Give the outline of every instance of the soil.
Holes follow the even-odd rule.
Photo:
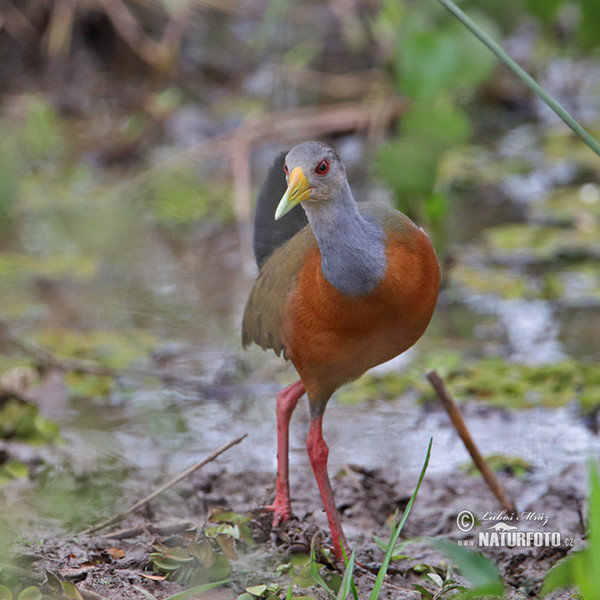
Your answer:
[[[292,474],[292,491],[295,517],[281,528],[272,530],[269,514],[259,508],[272,494],[274,474],[252,470],[234,476],[214,462],[178,486],[176,493],[185,499],[190,512],[189,519],[173,521],[164,498],[153,502],[150,508],[102,535],[50,538],[34,549],[25,546],[14,560],[14,574],[21,586],[42,584],[42,590],[55,591],[59,581],[70,581],[76,585],[83,598],[145,599],[144,590],[162,600],[185,588],[153,572],[149,557],[157,540],[167,544],[201,528],[213,507],[225,507],[238,513],[251,512],[253,516],[248,525],[258,543],[250,549],[241,550],[232,564],[231,583],[208,592],[203,597],[222,599],[236,598],[249,586],[277,582],[281,587],[280,596],[284,596],[291,579],[277,567],[288,562],[292,554],[310,553],[311,542],[321,540],[325,548],[331,542],[315,484],[308,469],[296,469]],[[351,544],[356,545],[358,566],[354,575],[361,597],[368,597],[384,554],[373,541],[373,534],[387,540],[389,533],[386,523],[397,509],[404,510],[414,488],[416,476],[393,482],[380,472],[348,467],[334,477],[333,484],[346,533]],[[427,537],[463,540],[477,539],[477,531],[489,528],[488,512],[502,522],[501,510],[480,476],[456,472],[426,476],[403,532],[403,538]],[[522,530],[559,531],[563,537],[573,538],[574,548],[581,547],[584,530],[585,498],[587,477],[585,464],[573,464],[557,476],[540,483],[501,473],[500,479],[519,508]],[[569,552],[571,547],[541,547],[528,548],[492,547],[479,549],[498,564],[510,598],[535,598],[550,567]],[[413,584],[423,586],[435,594],[439,589],[427,573],[445,574],[449,563],[447,558],[425,541],[416,541],[404,550],[411,558],[392,562],[380,597],[399,599],[420,597]],[[462,532],[457,525],[457,515],[466,509],[483,520],[470,531]],[[305,590],[295,585],[294,595],[326,598],[327,594],[317,586]],[[568,591],[550,596],[556,599],[573,597]],[[541,528],[535,517],[545,516],[549,519]],[[328,562],[324,572],[336,571],[337,567]],[[321,563],[327,560],[319,553]]]

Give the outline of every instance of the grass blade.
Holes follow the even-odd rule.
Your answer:
[[[324,589],[333,600],[337,600],[336,595],[321,575],[317,566],[316,553],[314,547],[312,547],[311,550],[310,573],[311,577],[315,583]]]
[[[337,595],[337,600],[345,600],[350,593],[353,581],[352,575],[354,570],[355,556],[356,548],[354,548],[350,558],[346,565],[346,567],[340,588]]]
[[[424,463],[420,473],[416,487],[408,503],[401,519],[390,537],[388,548],[383,562],[380,568],[372,591],[370,596],[370,600],[377,600],[392,556],[393,555],[395,546],[404,524],[409,515],[424,477],[429,462],[432,446],[433,438],[430,439]]]
[[[505,52],[501,46],[486,33],[465,13],[451,0],[437,0],[508,67],[562,119],[596,154],[600,156],[600,145],[596,139],[584,129],[570,113],[552,96],[547,92],[517,63]]]

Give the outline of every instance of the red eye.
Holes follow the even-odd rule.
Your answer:
[[[325,175],[329,170],[330,164],[329,166],[329,161],[325,159],[323,159],[317,166],[315,169],[315,173],[319,175]]]
[[[284,163],[283,168],[285,174],[288,175],[289,175],[289,172],[288,167],[286,163]]]

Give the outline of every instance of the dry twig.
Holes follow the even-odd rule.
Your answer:
[[[434,369],[426,374],[438,397],[441,401],[459,435],[477,468],[481,473],[489,488],[500,503],[502,507],[510,513],[517,513],[514,502],[508,496],[504,488],[501,484],[492,470],[479,451],[465,423],[461,414],[452,397],[446,387],[443,380]]]

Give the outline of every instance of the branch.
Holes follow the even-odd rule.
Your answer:
[[[454,426],[476,466],[481,473],[489,488],[498,500],[502,507],[510,513],[517,513],[514,502],[508,496],[505,490],[488,464],[479,451],[465,423],[461,414],[452,397],[446,387],[443,380],[435,370],[426,373],[426,376],[430,382],[448,414]]]

